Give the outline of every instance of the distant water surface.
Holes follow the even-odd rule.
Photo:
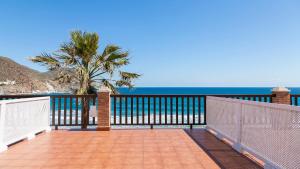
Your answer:
[[[271,94],[272,87],[137,87],[132,89],[124,88],[119,88],[118,91],[122,94]],[[293,88],[288,88],[290,89],[292,94],[300,94],[300,87],[291,87]]]
[[[151,94],[167,94],[173,95],[171,94],[186,95],[201,94],[205,95],[214,94],[271,94],[272,87],[137,87],[132,89],[124,88],[117,88],[121,95],[122,94],[146,94],[144,95]],[[294,88],[296,87],[292,88],[288,88],[290,89],[292,94],[300,94],[300,88]],[[70,98],[67,98],[66,103],[66,109],[69,110],[70,108]],[[75,110],[76,108],[76,101],[74,97],[72,100],[72,109]],[[55,109],[57,110],[59,109],[58,104],[59,100],[57,98],[55,101]],[[65,108],[64,107],[64,98],[61,98],[61,109]],[[136,98],[134,98],[134,106],[133,104],[135,110],[136,107]],[[80,101],[78,105],[79,111],[81,108],[81,102]],[[61,93],[59,94],[54,93],[50,95],[61,95]],[[114,103],[112,99],[111,105],[115,104]],[[52,104],[53,104],[51,99],[51,110],[52,108]],[[140,103],[141,105],[141,100]],[[145,104],[147,103],[146,101]]]

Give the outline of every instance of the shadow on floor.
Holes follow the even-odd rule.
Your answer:
[[[203,149],[220,167],[224,169],[262,169],[264,168],[260,166],[242,154],[239,153],[232,148],[232,147],[220,140],[212,134],[207,131],[204,129],[185,129],[185,132]]]

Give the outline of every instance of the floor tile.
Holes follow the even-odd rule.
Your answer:
[[[164,129],[154,130],[145,129],[141,130],[112,130],[108,132],[84,131],[75,131],[59,130],[39,135],[33,140],[21,142],[11,147],[6,151],[0,154],[0,169],[6,168],[10,169],[21,168],[19,167],[33,169],[37,168],[42,169],[68,168],[73,169],[127,169],[125,168],[134,169],[155,169],[170,168],[174,169],[179,168],[197,168],[201,169],[205,166],[211,166],[217,169],[216,165],[196,143],[191,140],[187,134],[182,129]]]

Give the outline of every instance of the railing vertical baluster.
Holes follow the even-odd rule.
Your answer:
[[[193,97],[193,104],[192,102],[193,106],[192,104],[193,108],[193,114],[192,117],[193,115],[193,120],[192,121],[194,125],[195,123],[195,97],[193,95],[192,99]]]
[[[70,108],[69,109],[70,114],[69,115],[69,125],[72,125],[72,120],[73,116],[72,118],[73,110],[73,105],[72,104],[73,98],[74,97],[70,96],[69,105]]]
[[[162,113],[161,115],[161,106],[162,108],[161,103],[161,96],[159,96],[159,124],[161,124],[161,119],[162,121],[161,117]]]
[[[187,97],[187,124],[190,124],[190,102],[189,104],[190,97]]]
[[[61,98],[59,95],[58,100],[58,124],[60,127],[61,123]]]
[[[131,96],[131,124],[133,124],[133,104],[134,106],[133,100],[133,96]]]
[[[145,124],[145,116],[144,118],[145,114],[145,111],[144,106],[145,108],[144,103],[145,105],[144,99],[144,95],[142,98],[142,124]]]
[[[80,116],[81,118],[80,123],[82,126],[83,120],[83,113],[84,109],[83,111],[84,107],[83,98],[81,95],[80,99],[81,101],[81,105],[80,103],[81,107],[81,112]]]
[[[122,97],[120,97],[120,101],[119,112],[119,124],[122,124]]]
[[[268,97],[264,96],[264,102],[268,102],[267,98]]]
[[[89,112],[90,108],[90,96],[84,96],[85,100],[86,98],[87,107],[87,111],[86,109],[87,113],[87,120],[86,118],[87,122],[88,126],[90,123],[90,114],[89,116],[90,110]]]
[[[113,124],[116,124],[116,101],[117,99],[116,98],[118,97],[114,96],[114,101],[113,108],[114,106],[113,110],[114,108],[113,116],[113,120],[114,118]]]
[[[164,110],[165,117],[165,121],[164,119],[165,123],[165,124],[169,123],[167,121],[167,115],[168,117],[167,113],[168,111],[167,107],[168,109],[167,104],[167,97],[164,97],[164,99],[165,107],[164,105],[165,111]]]
[[[182,124],[186,123],[184,121],[184,96],[182,96],[181,99],[182,99],[181,102],[182,116]]]
[[[125,124],[128,124],[128,98],[129,97],[125,96]]]
[[[139,97],[136,97],[136,113],[137,119],[136,117],[137,121],[137,124],[139,124]]]
[[[155,96],[153,97],[154,101],[154,108],[153,112],[155,113],[153,113],[154,119],[153,117],[154,121],[153,124],[156,124],[156,97]]]
[[[76,97],[76,113],[75,111],[76,115],[75,120],[76,125],[78,125],[78,106],[79,108],[78,104],[79,106],[78,101],[78,96],[74,96]]]
[[[204,123],[202,124],[206,125],[206,96],[202,97],[204,98]]]
[[[93,96],[93,106],[97,105],[96,104],[96,98],[97,97]],[[95,119],[95,117],[93,117],[93,125],[95,125],[96,124]]]
[[[198,124],[201,124],[201,98],[202,97],[198,96]]]
[[[148,122],[149,126],[151,122],[150,121],[150,96],[147,97],[148,105],[147,109],[148,107]]]
[[[83,120],[84,120],[83,116],[84,112],[84,98],[85,97],[81,96],[81,126],[83,124]]]
[[[176,124],[178,124],[178,96],[176,96]]]
[[[173,98],[171,95],[170,100],[170,124],[173,124]]]
[[[64,104],[64,119],[63,122],[64,120],[64,125],[66,125],[66,121],[67,111],[67,105],[66,96],[63,97],[64,101],[63,100]]]

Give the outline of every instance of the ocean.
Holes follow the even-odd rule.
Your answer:
[[[272,87],[137,87],[132,89],[124,88],[119,88],[118,91],[122,94],[271,94]],[[287,88],[292,91],[290,92],[293,94],[300,94],[300,87],[290,87],[292,88]]]
[[[151,94],[164,94],[169,95],[174,94],[183,95],[202,94],[206,95],[213,94],[271,94],[272,87],[137,87],[132,89],[124,88],[118,88],[119,93],[122,94],[146,94],[144,95]],[[288,89],[290,89],[292,94],[300,94],[300,87],[295,87],[291,88]],[[69,110],[70,108],[69,102],[70,104],[69,98],[67,98],[67,108],[65,109]],[[75,100],[76,99],[72,100],[73,110],[75,110]],[[64,101],[62,97],[61,102],[61,108],[65,107],[64,106]],[[56,99],[55,109],[58,110],[58,100]],[[137,102],[134,99],[134,108],[136,107],[135,103]],[[78,107],[80,110],[81,108],[80,101]],[[111,104],[113,105],[113,99]],[[51,109],[52,107],[52,102],[51,104]]]
[[[193,95],[197,95],[232,94],[271,94],[272,87],[137,87],[132,89],[124,88],[119,88],[118,90],[120,94],[131,94],[140,95],[144,94],[153,95],[157,94],[160,95]],[[127,98],[127,112],[133,111],[133,118],[142,117],[142,113],[141,108],[144,106],[145,111],[152,115],[154,112],[158,112],[159,101],[157,97],[155,101],[153,97],[151,99],[145,98],[143,105],[141,97]],[[182,117],[186,118],[188,113],[187,114],[187,109],[197,112],[196,117],[200,116],[203,120],[204,110],[204,98],[195,98],[195,111],[193,108],[192,101],[188,102],[188,98],[178,98],[178,111],[183,113]],[[122,118],[124,122],[126,109],[125,103],[125,99],[116,98],[111,100],[111,110],[112,114],[111,119],[113,120],[115,114],[118,122],[118,119]],[[57,117],[59,108],[61,112],[61,116],[65,115],[63,114],[64,110],[66,110],[66,115],[69,119],[70,109],[70,98],[66,98],[66,105],[64,105],[64,98],[61,98],[61,102],[62,103],[58,104],[59,100],[57,98],[55,101],[55,119],[59,118]],[[168,117],[172,115],[172,110],[174,111],[176,107],[175,106],[176,98],[169,98],[161,98],[162,107],[163,113],[167,114]],[[76,103],[75,105],[76,100],[72,98],[72,117],[75,118]],[[292,94],[300,94],[300,88],[295,88],[289,88]],[[81,106],[82,108],[81,101],[79,101],[78,108],[79,115],[79,119],[81,119]],[[148,102],[152,105],[148,108]],[[53,103],[51,101],[51,110],[52,108]],[[171,105],[171,99],[174,102]],[[92,100],[89,104],[92,105]],[[270,101],[268,97],[267,101]],[[116,101],[116,106],[114,105]],[[130,103],[134,103],[131,105]]]

